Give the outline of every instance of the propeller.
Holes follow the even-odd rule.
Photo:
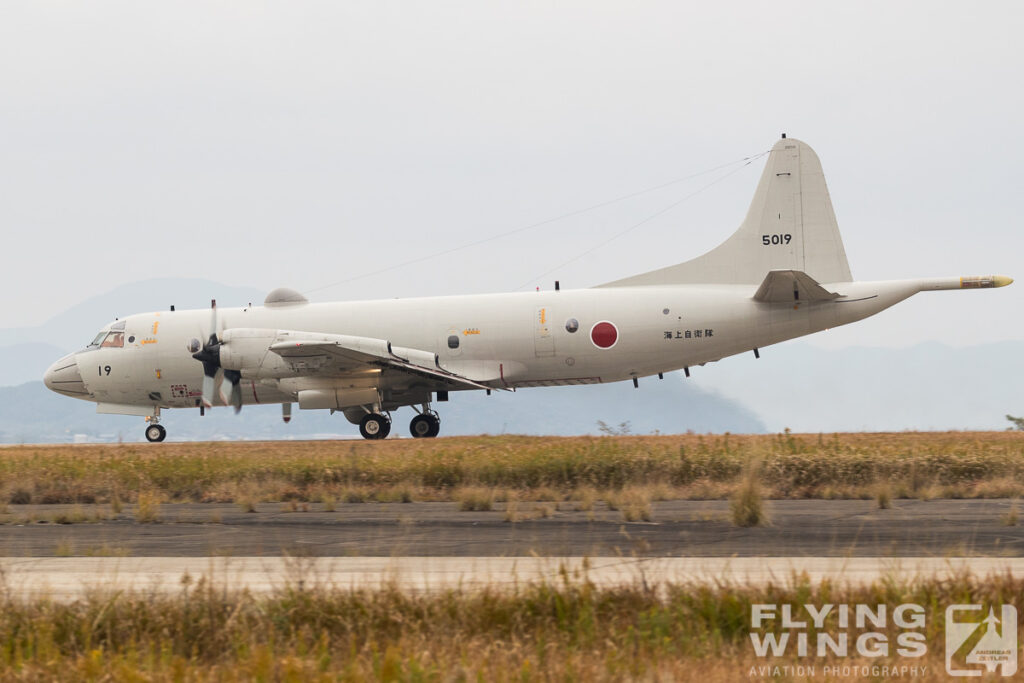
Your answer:
[[[211,311],[210,334],[206,342],[198,352],[193,353],[193,358],[203,363],[204,375],[202,391],[202,404],[207,407],[212,407],[217,384],[218,374],[222,377],[220,396],[223,404],[233,406],[236,414],[241,411],[242,399],[240,384],[241,374],[238,370],[223,370],[220,363],[220,351],[223,342],[218,337],[218,322],[215,298],[211,303]],[[229,385],[225,393],[225,384]]]
[[[220,369],[220,341],[217,334],[217,322],[216,299],[211,301],[211,313],[210,334],[206,342],[198,352],[193,353],[193,358],[203,363],[204,375],[202,391],[202,402],[205,407],[212,407],[217,374]]]

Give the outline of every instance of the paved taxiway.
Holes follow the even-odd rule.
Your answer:
[[[348,589],[393,586],[408,590],[472,589],[481,587],[510,588],[540,581],[586,580],[601,586],[641,584],[655,588],[669,582],[727,582],[747,585],[771,583],[789,585],[805,577],[815,583],[827,578],[838,584],[855,584],[886,578],[910,582],[916,577],[947,576],[969,570],[977,576],[1009,572],[1024,577],[1024,558],[645,558],[435,557],[347,558],[235,557],[231,558],[131,557],[127,558],[0,558],[0,574],[5,595],[15,600],[45,597],[63,602],[93,595],[100,599],[116,590],[157,594],[177,593],[201,580],[218,590],[266,593],[284,589]]]
[[[529,556],[608,557],[941,557],[966,556],[1024,557],[1024,526],[1008,526],[1002,521],[1012,503],[1005,500],[895,500],[891,509],[880,511],[874,501],[769,501],[770,526],[746,529],[731,526],[726,501],[669,501],[654,504],[651,522],[623,522],[621,514],[597,503],[593,511],[577,511],[565,502],[548,517],[508,522],[502,504],[488,512],[464,512],[454,503],[341,504],[329,513],[316,503],[294,512],[289,504],[259,504],[255,513],[245,513],[236,505],[196,504],[162,505],[160,523],[136,523],[129,505],[113,520],[68,524],[53,523],[56,514],[70,511],[72,506],[9,506],[5,524],[0,525],[0,555],[8,558],[71,555],[125,555],[130,557],[299,556],[344,557],[432,556],[437,557]],[[538,504],[519,502],[518,515],[539,517]],[[91,516],[93,508],[81,505],[78,511]]]

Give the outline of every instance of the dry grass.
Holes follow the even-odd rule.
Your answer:
[[[520,501],[514,492],[510,492],[504,504],[504,522],[516,523],[520,521],[551,518],[557,510],[557,505],[553,503],[542,502],[534,503],[528,507],[524,505],[524,501]]]
[[[459,511],[489,511],[493,509],[495,494],[494,490],[481,487],[462,487],[454,495],[456,500],[459,504]]]
[[[393,440],[381,442],[171,443],[154,450],[137,445],[18,446],[5,449],[0,465],[0,498],[15,506],[30,503],[109,504],[116,515],[122,502],[133,502],[131,491],[155,491],[167,502],[318,502],[326,494],[341,502],[351,499],[382,502],[419,500],[455,501],[464,487],[492,489],[496,500],[515,490],[521,499],[556,503],[570,499],[585,510],[596,498],[591,491],[617,491],[627,487],[648,487],[648,498],[728,499],[742,486],[744,465],[752,459],[762,463],[758,478],[764,498],[873,498],[880,483],[890,486],[892,499],[944,497],[1024,497],[1024,433],[1020,432],[882,433],[878,434],[717,436],[522,437],[518,436],[464,437],[429,440]]]
[[[224,592],[200,576],[181,583],[178,594],[90,594],[74,602],[19,600],[9,588],[0,592],[0,680],[351,680],[624,681],[698,680],[712,682],[771,678],[750,673],[751,667],[798,665],[901,666],[927,667],[915,680],[945,681],[943,607],[953,603],[1015,604],[1020,612],[1024,582],[1005,573],[981,578],[965,574],[940,579],[888,577],[870,585],[815,584],[798,574],[761,587],[712,581],[707,583],[632,584],[603,587],[566,573],[559,580],[508,587],[457,588],[443,591],[405,591],[386,585],[377,590],[286,587],[270,595]],[[776,604],[923,605],[928,625],[920,630],[928,651],[922,658],[906,659],[893,654],[867,660],[799,658],[792,647],[787,655],[766,660],[755,657],[750,642],[751,605]],[[900,630],[895,625],[840,628],[834,610],[824,623],[826,633],[849,632],[851,641],[866,631],[879,631],[891,644]],[[776,623],[761,628],[759,635],[782,628]]]
[[[509,498],[505,503],[504,520],[505,522],[514,523],[524,519],[524,514],[520,509],[519,501],[514,498]]]
[[[345,503],[351,504],[364,503],[369,499],[368,493],[364,487],[353,487],[345,490],[341,496],[341,500]]]
[[[751,527],[765,525],[768,520],[764,505],[760,481],[760,463],[752,462],[747,465],[742,483],[730,499],[730,514],[732,523],[737,526],[744,527]]]
[[[159,495],[151,491],[139,492],[136,505],[135,518],[138,523],[155,523],[160,521],[160,512],[161,504]]]
[[[8,494],[8,502],[11,504],[32,504],[32,493],[23,487],[14,488],[14,489]]]
[[[560,491],[550,486],[543,485],[535,488],[527,489],[526,495],[532,500],[540,502],[551,502],[556,503],[565,500],[565,495]]]
[[[651,492],[647,487],[626,487],[619,491],[611,491],[606,493],[604,497],[609,509],[619,511],[624,521],[630,522],[647,521],[652,521]]]
[[[80,506],[76,505],[70,509],[54,514],[51,519],[55,524],[75,524],[89,521],[89,517],[85,513]]]
[[[414,499],[414,493],[411,487],[407,485],[400,485],[396,486],[385,487],[378,489],[373,489],[369,496],[375,501],[388,503],[392,502],[403,503],[411,503]]]
[[[1008,476],[983,479],[976,482],[971,488],[970,495],[965,497],[978,498],[1017,498],[1024,497],[1024,481],[1016,477]]]
[[[597,490],[590,486],[581,486],[573,491],[570,498],[574,503],[574,509],[578,511],[593,511],[595,502],[599,499],[599,494]]]
[[[883,510],[891,508],[892,504],[891,499],[892,495],[891,488],[886,484],[880,484],[877,488],[875,496],[877,507]]]
[[[556,510],[556,505],[549,503],[539,503],[533,506],[533,513],[536,518],[549,518],[553,516]]]

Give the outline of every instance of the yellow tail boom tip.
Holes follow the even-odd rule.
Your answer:
[[[973,276],[960,278],[960,289],[991,288],[1002,287],[1013,283],[1013,279],[1007,276],[996,275],[992,276]]]

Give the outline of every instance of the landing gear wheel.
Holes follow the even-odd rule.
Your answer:
[[[423,413],[414,417],[410,424],[410,432],[414,438],[432,438],[438,435],[440,427],[440,421],[436,415],[429,413]]]
[[[390,431],[390,421],[384,415],[373,413],[369,413],[363,417],[359,425],[360,433],[365,439],[375,440],[386,438]]]
[[[152,424],[145,429],[145,438],[150,442],[162,442],[166,436],[166,432],[165,428],[158,424]]]

